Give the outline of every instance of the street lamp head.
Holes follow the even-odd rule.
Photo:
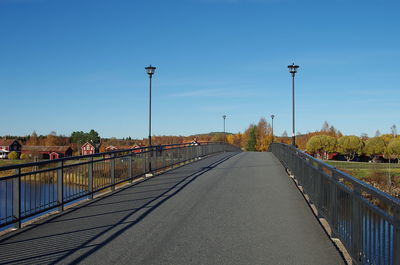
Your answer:
[[[297,65],[296,66],[293,62],[293,64],[288,66],[289,72],[293,75],[298,71],[296,70],[300,67]]]
[[[271,118],[274,119],[275,115],[271,115]]]
[[[225,120],[227,116],[225,115],[222,116],[224,120]]]
[[[147,73],[150,77],[151,78],[155,71],[156,67],[154,67],[150,65],[151,66],[145,67]]]

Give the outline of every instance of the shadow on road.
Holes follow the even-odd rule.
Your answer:
[[[63,262],[65,258],[73,256],[75,260],[69,260],[68,263],[78,263],[107,244],[142,220],[159,206],[178,193],[198,177],[237,154],[235,153],[226,153],[213,156],[159,175],[146,181],[123,188],[107,196],[95,200],[85,205],[77,206],[66,212],[0,238],[0,264],[52,264]]]

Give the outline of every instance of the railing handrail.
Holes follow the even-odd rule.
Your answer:
[[[24,163],[6,166],[1,166],[0,171],[16,169],[20,168],[38,166],[71,160],[75,160],[88,158],[109,155],[117,153],[137,151],[135,150],[141,150],[141,153],[146,153],[155,150],[151,150],[158,147],[170,147],[193,146],[198,146],[194,143],[180,143],[178,144],[158,145],[146,146],[128,149],[122,149],[92,154],[76,156],[65,157],[51,160],[47,160],[34,162]],[[224,144],[228,144],[223,142],[200,142],[197,144],[201,145]],[[84,163],[86,162],[81,162]]]
[[[382,191],[363,181],[345,172],[316,158],[305,152],[292,146],[283,144],[284,143],[273,143],[276,144],[280,144],[288,147],[293,149],[297,152],[299,152],[304,156],[309,159],[327,168],[332,171],[336,172],[343,177],[343,179],[361,188],[362,188],[362,190],[375,195],[389,203],[397,206],[400,207],[400,199],[397,198],[387,193]]]
[[[379,260],[379,264],[387,264],[389,265],[400,264],[400,200],[391,195],[384,192],[363,181],[356,178],[292,146],[280,143],[273,143],[269,149],[291,173],[297,181],[298,185],[302,186],[302,190],[307,196],[309,202],[315,205],[319,216],[325,218],[331,227],[332,236],[340,239],[352,258],[355,264],[378,264],[375,260]]]
[[[199,143],[187,143],[151,146],[111,151],[81,156],[69,157],[58,159],[0,167],[0,171],[4,171],[7,175],[0,178],[0,228],[13,224],[16,228],[20,228],[22,221],[48,211],[63,211],[66,204],[85,197],[92,200],[94,195],[100,191],[111,188],[111,191],[115,190],[119,184],[133,182],[142,177],[146,178],[148,173],[153,174],[195,161],[199,158],[224,152],[234,152],[241,151],[238,147],[222,142],[201,142]],[[66,161],[75,160],[70,163]]]

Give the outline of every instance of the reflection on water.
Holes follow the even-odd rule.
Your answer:
[[[57,187],[56,183],[42,183],[31,181],[21,181],[21,217],[28,216],[37,212],[45,210],[54,207],[57,203]],[[12,220],[13,212],[13,197],[14,193],[13,188],[13,182],[11,181],[6,181],[0,182],[0,224],[3,224]],[[87,187],[79,185],[70,184],[64,184],[63,190],[64,200],[70,200],[85,194],[87,191]]]
[[[361,234],[360,238],[361,242],[361,264],[382,264],[393,265],[393,248],[394,232],[393,225],[375,213],[370,210],[364,209],[361,221],[362,222],[360,230]],[[336,226],[337,233],[342,240],[349,248],[351,247],[352,233],[352,223],[350,218],[342,215],[337,219],[339,219],[337,227]]]

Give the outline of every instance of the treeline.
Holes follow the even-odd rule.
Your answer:
[[[360,136],[344,136],[339,130],[325,122],[320,130],[303,134],[298,133],[296,136],[296,143],[297,147],[321,158],[327,158],[329,153],[339,153],[345,156],[347,160],[352,160],[355,156],[359,156],[363,155],[368,156],[372,160],[378,156],[383,156],[387,159],[396,159],[400,160],[400,136],[397,136],[397,130],[395,124],[391,128],[391,133],[382,135],[377,131],[375,137],[369,138],[367,134],[363,134]],[[272,127],[263,116],[257,124],[250,124],[248,128],[242,133],[240,132],[235,134],[229,133],[215,132],[186,136],[152,136],[152,143],[155,145],[164,145],[190,142],[196,140],[199,142],[227,142],[248,151],[267,151],[270,145],[273,141],[282,143],[291,144],[291,139],[284,130],[281,136],[272,135]],[[120,139],[114,138],[101,138],[98,132],[91,130],[89,132],[77,131],[73,132],[70,136],[57,135],[54,131],[47,135],[38,135],[34,132],[28,136],[5,136],[5,138],[19,140],[22,145],[49,146],[69,146],[74,150],[75,154],[79,154],[80,147],[86,142],[90,142],[100,144],[100,152],[103,152],[107,146],[111,145],[118,147],[130,148],[136,145],[143,146],[148,146],[148,138],[134,139],[130,137]]]
[[[252,124],[243,132],[245,133],[230,134],[226,136],[226,141],[229,143],[242,148],[243,150],[252,151],[267,151],[269,146],[272,142],[272,129],[271,125],[267,122],[265,118],[261,118],[257,124]]]
[[[349,161],[353,160],[357,156],[362,156],[364,155],[368,157],[371,162],[380,157],[390,160],[395,159],[400,163],[400,136],[392,134],[383,134],[385,135],[376,136],[372,138],[365,138],[352,135],[348,136],[342,136],[338,138],[326,135],[319,135],[311,137],[307,144],[306,149],[308,153],[313,154],[320,158],[327,159],[328,154],[337,152],[341,154]]]
[[[17,139],[22,145],[41,146],[70,146],[74,151],[74,155],[79,155],[80,147],[87,142],[90,142],[96,144],[100,144],[100,152],[104,152],[106,147],[112,145],[116,147],[130,148],[137,145],[142,146],[148,146],[148,138],[137,139],[129,137],[118,139],[114,137],[110,138],[101,138],[98,132],[92,129],[88,132],[78,131],[74,131],[70,136],[58,135],[54,131],[47,135],[39,135],[34,131],[31,135],[23,136],[15,136],[9,135],[2,137],[6,139]],[[211,132],[211,133],[186,136],[152,136],[152,143],[155,145],[161,145],[176,144],[190,142],[194,140],[201,142],[220,141],[224,141],[224,134],[220,132]]]
[[[343,155],[348,161],[352,160],[357,156],[366,156],[373,161],[379,157],[387,159],[396,159],[400,163],[400,136],[397,135],[397,129],[394,124],[390,129],[392,133],[381,135],[380,130],[376,131],[375,136],[370,138],[366,133],[359,136],[351,135],[345,136],[337,129],[326,122],[323,123],[321,130],[302,134],[298,133],[296,136],[296,144],[299,149],[304,150],[311,154],[323,159],[328,159],[328,154],[337,153]],[[238,146],[247,151],[267,151],[272,141],[282,143],[291,144],[292,139],[288,136],[285,130],[281,136],[272,136],[272,128],[265,118],[261,118],[258,124],[250,124],[244,133],[231,134],[226,137],[226,141],[231,144]]]
[[[273,141],[280,143],[291,144],[291,136],[290,138],[285,130],[281,136],[272,135],[272,127],[270,123],[269,124],[263,116],[257,124],[250,124],[248,128],[243,133],[231,134],[226,137],[227,142],[242,148],[243,150],[250,151],[258,151],[260,152],[268,150],[269,146]],[[341,132],[334,127],[325,122],[321,130],[322,131],[311,132],[303,135],[299,134],[296,137],[296,144],[299,149],[305,150],[307,143],[312,136],[319,135],[328,135],[334,137],[338,137],[342,136]]]

